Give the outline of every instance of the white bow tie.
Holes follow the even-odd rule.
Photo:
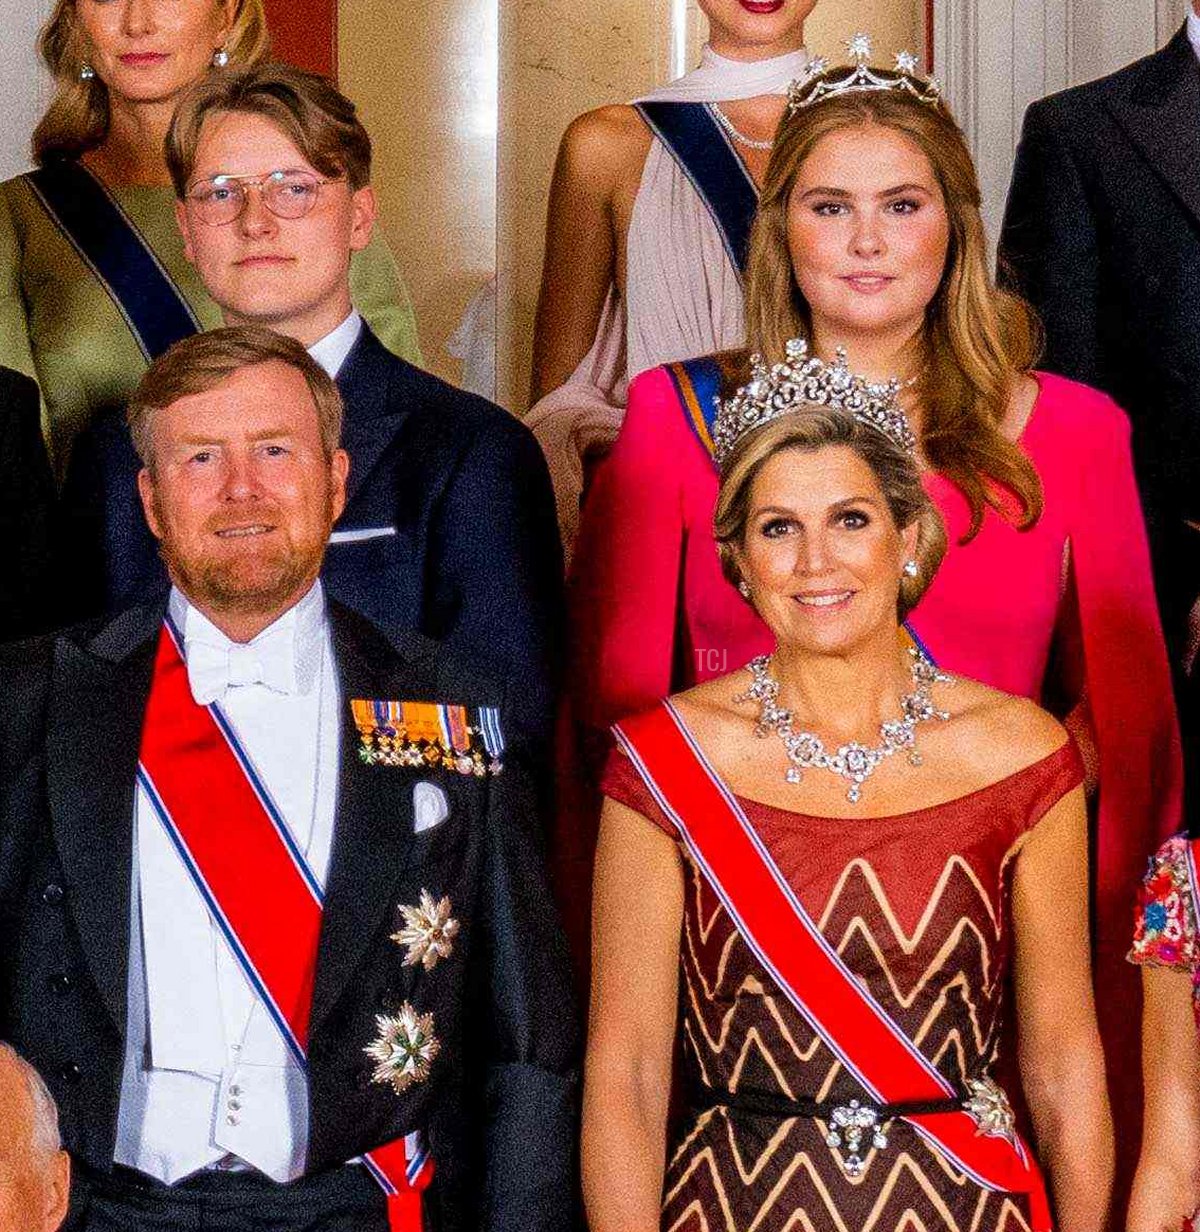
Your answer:
[[[260,645],[231,643],[221,646],[197,639],[187,647],[187,666],[189,682],[194,699],[201,706],[223,699],[230,688],[261,684],[275,692],[288,695],[297,691],[296,671],[291,638],[269,638]]]

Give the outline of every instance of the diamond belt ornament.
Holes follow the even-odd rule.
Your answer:
[[[390,1085],[398,1096],[410,1087],[427,1079],[433,1062],[439,1054],[441,1045],[434,1034],[434,1022],[432,1012],[421,1015],[406,1001],[396,1016],[377,1015],[378,1038],[363,1050],[377,1064],[370,1080],[374,1083]]]
[[[842,1161],[842,1167],[848,1176],[855,1179],[862,1174],[866,1164],[860,1153],[864,1149],[874,1148],[880,1150],[886,1149],[888,1140],[878,1112],[873,1108],[865,1107],[857,1100],[851,1100],[848,1104],[835,1107],[830,1114],[825,1142],[833,1149],[845,1149],[848,1153]]]
[[[453,941],[460,929],[459,922],[451,916],[452,905],[449,898],[444,896],[436,902],[427,889],[421,889],[419,906],[399,905],[406,926],[391,935],[391,941],[408,948],[403,962],[404,966],[422,965],[426,971],[432,971],[439,960],[451,958],[453,951]]]

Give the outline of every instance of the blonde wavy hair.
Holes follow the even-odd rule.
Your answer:
[[[1035,363],[1040,351],[1040,327],[1026,302],[997,287],[991,275],[976,170],[960,129],[943,105],[935,108],[899,92],[846,94],[784,116],[778,132],[750,242],[746,287],[746,318],[749,350],[762,352],[771,362],[782,360],[787,339],[800,336],[812,341],[812,310],[795,282],[788,242],[787,217],[792,188],[803,165],[821,139],[840,130],[875,125],[897,131],[911,140],[928,158],[944,198],[950,234],[946,265],[937,291],[927,307],[923,332],[916,341],[914,397],[922,409],[922,450],[932,466],[959,486],[970,505],[971,523],[963,543],[977,535],[988,504],[1023,530],[1035,525],[1043,509],[1042,483],[1030,459],[1001,430],[1016,383]],[[1014,513],[1004,491],[1015,495],[1019,509]],[[740,356],[734,367],[746,370]]]
[[[88,58],[86,36],[76,10],[76,0],[57,0],[53,12],[38,35],[38,52],[55,81],[55,93],[31,138],[33,161],[40,166],[53,159],[73,159],[100,144],[107,134],[110,120],[108,89],[98,76],[86,81],[79,76]],[[262,0],[233,0],[230,32],[225,47],[231,67],[250,67],[262,62],[269,54],[269,38]],[[214,5],[224,7],[226,0],[213,0]]]

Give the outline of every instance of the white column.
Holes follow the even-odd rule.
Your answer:
[[[0,180],[29,168],[29,144],[32,131],[50,96],[49,79],[41,67],[35,51],[36,34],[52,8],[52,0],[0,0],[0,28],[5,32],[0,42],[0,80],[5,84],[0,96]]]

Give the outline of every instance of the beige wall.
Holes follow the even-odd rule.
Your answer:
[[[342,87],[358,104],[374,140],[382,228],[396,255],[413,297],[427,367],[455,381],[461,367],[444,349],[471,298],[497,270],[499,274],[498,399],[515,411],[525,410],[534,312],[540,278],[547,192],[559,139],[574,115],[605,102],[629,99],[672,76],[671,0],[339,0],[339,70]],[[923,0],[821,0],[809,26],[808,46],[815,52],[837,56],[841,41],[860,28],[874,32],[881,57],[907,46],[921,50]],[[694,63],[703,34],[702,19],[690,0],[687,61]]]
[[[498,223],[500,299],[498,398],[512,410],[526,409],[533,317],[540,278],[547,192],[558,142],[568,122],[578,113],[606,102],[626,100],[671,77],[670,0],[502,0],[500,42],[500,129]],[[808,26],[808,46],[816,53],[841,56],[841,42],[859,29],[873,32],[881,58],[905,47],[923,50],[923,3],[919,0],[821,0]],[[689,41],[693,55],[702,33],[693,0]]]
[[[493,276],[495,267],[497,0],[341,0],[339,11],[339,72],[342,89],[357,102],[375,145],[374,183],[380,199],[382,225],[413,296],[426,366],[449,379],[456,380],[461,366],[444,349],[472,296]]]

